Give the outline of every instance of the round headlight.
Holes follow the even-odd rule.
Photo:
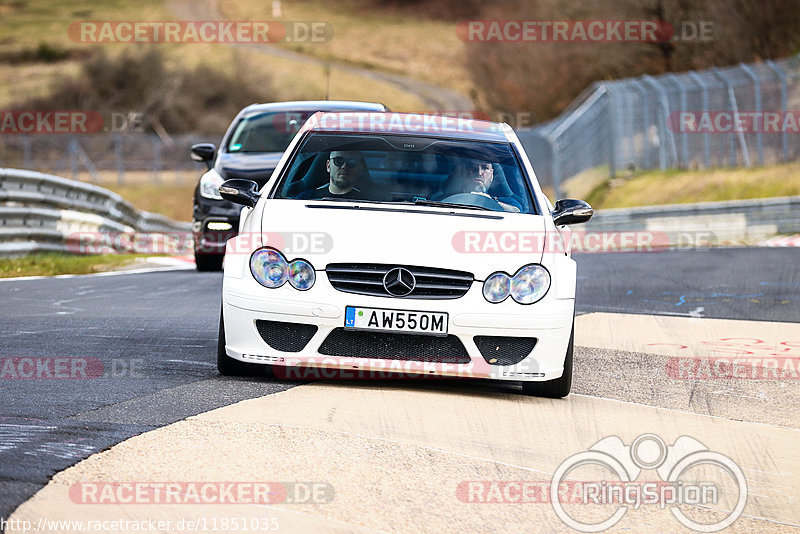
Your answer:
[[[288,272],[288,281],[294,288],[302,291],[310,289],[315,284],[315,272],[311,264],[303,260],[295,260],[290,264]]]
[[[519,270],[514,276],[511,282],[510,292],[513,299],[520,304],[531,304],[543,298],[550,286],[550,276],[548,271],[540,265],[527,265]]]
[[[507,298],[510,292],[511,280],[507,274],[501,272],[493,274],[484,282],[483,289],[483,294],[486,300],[492,303],[497,303],[501,302]]]
[[[274,249],[263,248],[254,252],[251,257],[250,264],[251,273],[258,282],[262,285],[269,288],[277,288],[282,286],[288,279],[288,266],[286,261],[282,254]]]

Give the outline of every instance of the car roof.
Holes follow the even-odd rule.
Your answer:
[[[317,132],[334,132],[417,135],[424,137],[435,137],[508,143],[511,139],[508,134],[513,130],[506,124],[474,119],[468,116],[455,117],[429,114],[384,112],[386,113],[357,112],[318,112],[306,122],[304,129]]]
[[[319,101],[293,101],[253,104],[244,108],[240,114],[244,116],[271,111],[360,111],[383,112],[387,109],[383,104],[379,103],[352,101],[342,101],[323,100]]]

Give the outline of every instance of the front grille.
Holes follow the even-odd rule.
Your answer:
[[[343,328],[335,328],[327,337],[318,350],[320,354],[332,356],[443,363],[464,364],[471,362],[469,355],[460,340],[454,335],[441,337],[407,334],[384,333],[347,330]]]
[[[487,336],[474,336],[473,339],[483,358],[490,364],[504,366],[517,364],[529,355],[534,348],[537,342],[537,338],[519,337]]]
[[[331,285],[337,290],[349,293],[398,298],[439,299],[454,299],[459,298],[467,292],[473,281],[474,277],[472,273],[447,269],[413,266],[403,266],[387,264],[375,264],[339,263],[326,266],[326,272]],[[388,271],[397,267],[401,267],[411,272],[416,280],[416,285],[411,293],[402,297],[396,297],[386,290],[383,283],[384,277]]]
[[[273,349],[285,352],[301,352],[316,332],[318,327],[314,325],[263,320],[256,320],[256,326],[258,331],[264,341]]]

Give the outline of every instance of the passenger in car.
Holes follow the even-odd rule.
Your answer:
[[[365,199],[364,195],[356,186],[364,176],[365,164],[362,154],[357,151],[332,151],[326,163],[326,168],[330,177],[328,183],[317,188],[303,193],[295,198],[302,199],[321,199],[327,197],[353,199]]]
[[[443,198],[460,193],[471,193],[484,195],[498,202],[505,211],[517,213],[521,211],[515,200],[507,196],[501,196],[493,195],[493,187],[495,171],[495,165],[488,161],[465,159],[458,159],[452,173],[448,179],[446,188]],[[497,166],[500,173],[503,171]]]

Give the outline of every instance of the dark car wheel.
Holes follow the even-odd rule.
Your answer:
[[[220,313],[219,329],[217,351],[217,363],[218,371],[221,375],[230,376],[247,376],[268,375],[272,374],[272,366],[267,364],[257,364],[242,362],[227,355],[226,350],[226,340],[224,326],[223,313],[221,308]]]
[[[574,322],[566,354],[563,373],[561,377],[552,380],[541,382],[522,382],[523,393],[527,395],[549,398],[562,398],[569,395],[571,388],[572,377],[574,342]]]
[[[221,271],[224,255],[198,254],[195,251],[195,260],[197,271],[205,272],[210,271]]]

